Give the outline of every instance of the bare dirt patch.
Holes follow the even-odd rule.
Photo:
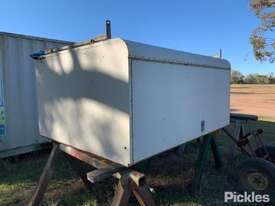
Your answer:
[[[275,85],[232,85],[231,87],[231,91],[230,104],[231,112],[235,113],[239,113],[257,115],[261,118],[266,119],[264,118],[275,120]]]

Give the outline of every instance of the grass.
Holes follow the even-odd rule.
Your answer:
[[[226,165],[225,169],[221,172],[216,171],[213,166],[213,160],[211,160],[204,173],[201,186],[201,193],[199,197],[193,198],[189,191],[189,186],[192,180],[194,173],[194,167],[199,145],[195,142],[187,143],[186,149],[183,155],[179,156],[172,152],[168,152],[157,156],[153,158],[146,173],[149,185],[154,189],[153,196],[159,206],[175,206],[224,205],[223,201],[224,191],[235,191],[233,186],[228,179],[228,171],[230,171],[230,165]],[[83,206],[110,205],[116,184],[111,179],[95,185],[91,191],[87,190],[71,168],[66,159],[60,154],[54,164],[55,169],[43,201],[43,205],[52,206],[56,205],[61,206]],[[48,151],[43,152],[37,152],[10,159],[0,161],[0,206],[11,205],[26,205],[32,194],[46,161],[48,156]],[[274,130],[275,128],[274,123],[264,122],[254,123],[250,122],[250,127],[256,128],[260,127],[264,127],[266,132],[265,141],[269,143],[275,143]],[[217,138],[219,146],[222,150],[222,159],[226,164],[228,148],[231,148],[229,140],[222,137]],[[239,204],[244,206],[247,204]]]
[[[249,94],[254,93],[266,93],[275,94],[275,84],[232,84],[231,87],[231,92],[237,92],[237,93],[241,91],[241,92]]]
[[[0,205],[16,205],[25,204],[24,200],[30,196],[42,171],[43,166],[44,166],[48,156],[48,154],[44,152],[41,154],[37,153],[33,153],[26,155],[21,156],[16,159],[11,159],[5,160],[1,162],[0,181]],[[50,184],[50,190],[52,189],[57,191],[56,188],[63,187],[67,187],[68,183],[72,183],[76,177],[70,167],[67,163],[64,158],[59,157],[56,163],[55,171]],[[51,201],[51,198],[48,200]]]

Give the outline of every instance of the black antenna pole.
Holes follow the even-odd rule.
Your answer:
[[[107,39],[111,39],[111,21],[110,20],[106,20],[106,33]]]

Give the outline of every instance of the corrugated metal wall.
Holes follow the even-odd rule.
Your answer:
[[[3,95],[5,115],[5,124],[6,130],[5,135],[0,137],[0,158],[9,155],[21,153],[28,150],[23,148],[35,148],[34,145],[44,142],[46,140],[40,137],[39,138],[38,127],[38,117],[36,101],[35,75],[34,62],[29,56],[31,53],[48,48],[54,48],[69,44],[71,42],[66,42],[14,34],[4,33],[0,33],[0,76],[3,86]]]

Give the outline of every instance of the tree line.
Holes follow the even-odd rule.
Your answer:
[[[275,77],[274,73],[270,73],[266,75],[260,74],[252,74],[244,75],[240,72],[236,70],[232,70],[231,73],[231,84],[275,84]]]

